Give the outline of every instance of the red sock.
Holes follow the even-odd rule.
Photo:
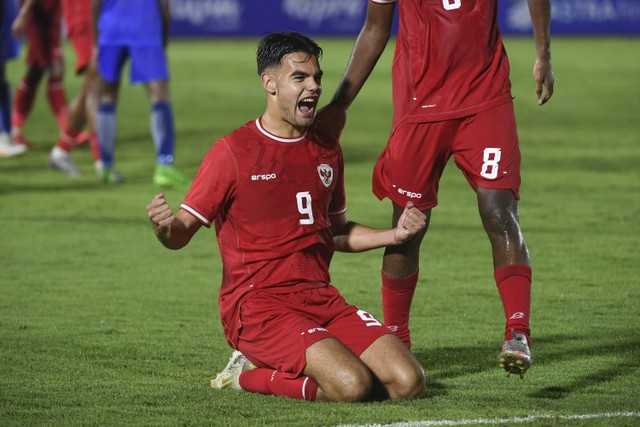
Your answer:
[[[77,136],[80,131],[72,129],[66,129],[60,132],[59,140],[56,145],[63,150],[67,152],[72,151],[75,145],[75,141]]]
[[[411,348],[409,325],[410,309],[419,274],[419,269],[417,271],[406,277],[399,279],[394,279],[387,276],[381,271],[382,281],[382,294],[383,312],[385,324],[390,330],[402,340],[409,349]]]
[[[278,395],[300,400],[314,401],[317,393],[318,385],[312,378],[304,376],[294,378],[290,378],[290,374],[271,369],[261,368],[256,368],[242,373],[239,378],[239,383],[243,390],[258,393],[269,395]]]
[[[21,129],[32,108],[35,97],[36,87],[32,87],[28,85],[24,77],[18,86],[14,100],[11,123],[12,123],[12,128]]]
[[[506,320],[505,340],[512,339],[511,328],[517,332],[525,334],[529,342],[530,330],[529,325],[532,271],[529,266],[521,264],[513,264],[497,269],[494,273],[499,292],[504,308]]]
[[[66,126],[68,113],[67,106],[67,101],[62,80],[62,78],[50,76],[48,80],[47,89],[47,95],[50,106],[54,114],[59,127],[63,130]]]
[[[95,131],[91,131],[89,137],[89,142],[91,149],[94,162],[101,160],[99,147],[97,137],[97,135]]]

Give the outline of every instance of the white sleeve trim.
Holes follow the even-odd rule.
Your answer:
[[[192,208],[183,203],[180,207],[181,208],[185,210],[195,217],[208,227],[212,224],[207,219]]]
[[[330,215],[338,215],[342,214],[346,212],[347,208],[346,207],[344,208],[339,211],[333,212],[329,212]]]
[[[369,0],[372,2],[382,4],[388,4],[395,3],[399,0]]]

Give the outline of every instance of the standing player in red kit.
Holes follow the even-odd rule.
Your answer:
[[[97,95],[97,64],[93,31],[92,8],[91,0],[62,0],[64,19],[69,40],[76,54],[76,63],[75,70],[76,74],[84,76],[81,90],[69,105],[69,109],[67,125],[61,132],[58,140],[51,152],[49,158],[49,166],[71,176],[81,176],[80,171],[69,154],[83,139],[89,141],[91,147],[95,168],[99,177],[102,173],[102,164],[95,129],[95,118],[98,106]],[[83,128],[88,124],[89,131],[83,136]]]
[[[346,303],[335,287],[330,285],[329,264],[334,250],[356,252],[405,242],[426,225],[426,217],[409,202],[394,229],[376,230],[350,221],[346,215],[342,154],[338,139],[344,123],[314,121],[315,112],[321,92],[322,72],[317,61],[322,51],[312,40],[297,33],[273,33],[262,39],[257,51],[258,69],[267,98],[267,108],[262,116],[217,141],[206,155],[179,211],[174,216],[162,193],[155,196],[147,211],[157,237],[164,246],[175,250],[185,246],[200,227],[214,224],[223,264],[223,277],[219,296],[220,314],[228,343],[236,350],[229,365],[211,384],[216,388],[233,388],[306,400],[355,401],[381,397],[400,399],[418,397],[425,388],[424,372],[415,357],[391,331],[366,312]]]
[[[497,0],[370,0],[364,25],[356,42],[342,81],[332,101],[333,105],[346,111],[375,65],[389,38],[396,2],[399,7],[399,29],[392,71],[394,114],[390,138],[374,169],[373,192],[380,200],[387,196],[393,203],[393,225],[397,223],[406,203],[411,200],[429,219],[432,208],[437,205],[438,182],[448,159],[453,155],[455,162],[476,192],[481,220],[491,242],[496,282],[506,315],[505,341],[498,362],[508,373],[517,373],[522,377],[531,364],[529,318],[531,286],[531,271],[528,250],[521,232],[517,205],[520,182],[520,155],[510,88],[508,60],[497,24]],[[386,247],[382,269],[382,296],[385,323],[410,347],[411,343],[408,329],[410,308],[419,273],[419,250],[426,228],[404,245]],[[537,54],[533,72],[539,105],[543,104],[552,96],[554,82],[550,58],[550,0],[528,0]]]
[[[32,108],[38,85],[45,74],[48,74],[47,89],[47,97],[59,128],[63,129],[66,125],[67,117],[67,102],[63,84],[64,65],[60,40],[61,5],[60,0],[21,0],[19,12],[11,28],[16,39],[25,35],[28,41],[27,70],[17,89],[12,114],[12,138],[15,143],[22,144],[28,144],[23,135],[22,128]]]

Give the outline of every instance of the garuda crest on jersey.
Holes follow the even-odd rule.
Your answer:
[[[320,164],[317,168],[319,176],[321,180],[325,187],[329,187],[331,184],[333,180],[333,170],[329,165],[325,164]]]

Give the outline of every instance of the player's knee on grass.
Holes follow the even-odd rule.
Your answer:
[[[360,357],[381,383],[389,399],[410,399],[418,397],[423,393],[425,386],[425,375],[421,364],[402,342],[394,334],[387,334],[375,341]]]
[[[411,399],[419,397],[425,391],[425,376],[424,371],[420,365],[415,363],[408,364],[404,363],[393,367],[393,382],[386,387],[390,398],[395,400],[400,399]]]
[[[346,402],[354,402],[367,400],[371,392],[373,385],[373,377],[370,370],[354,356],[354,363],[337,363],[330,364],[324,363],[320,369],[316,369],[318,365],[314,366],[307,365],[304,374],[313,378],[318,384],[318,391],[315,400]],[[338,362],[339,358],[334,359]]]
[[[373,379],[370,372],[366,369],[355,369],[345,370],[338,375],[334,377],[330,383],[319,384],[319,388],[324,396],[323,400],[346,402],[355,402],[367,400],[371,392],[373,384]]]

